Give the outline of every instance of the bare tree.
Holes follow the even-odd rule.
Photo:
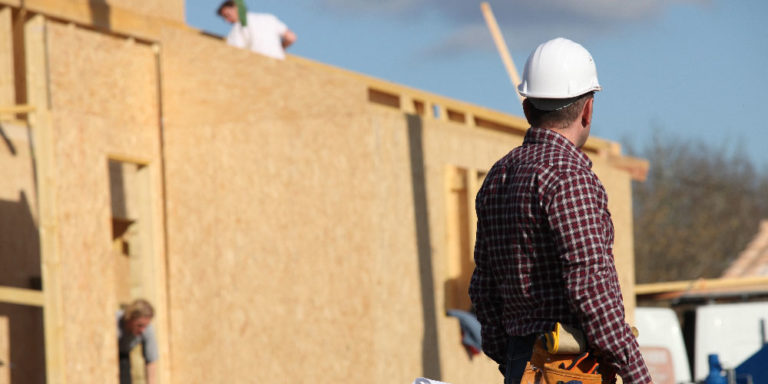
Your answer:
[[[633,184],[633,198],[636,264],[636,278],[639,283],[718,277],[756,234],[760,220],[768,217],[768,174],[758,171],[738,147],[729,149],[726,143],[719,148],[706,145],[700,141],[686,141],[656,132],[648,145],[638,151],[627,145],[630,154],[648,159],[651,164],[647,181]]]

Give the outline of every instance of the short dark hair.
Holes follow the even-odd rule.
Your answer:
[[[235,0],[226,0],[218,7],[217,11],[217,15],[222,16],[222,12],[224,8],[233,7],[237,6],[236,5],[234,1]]]
[[[546,128],[564,128],[578,117],[583,107],[587,100],[593,97],[594,92],[589,92],[580,96],[570,104],[560,109],[550,111],[537,109],[530,100],[524,99],[524,112],[527,119],[531,126]]]

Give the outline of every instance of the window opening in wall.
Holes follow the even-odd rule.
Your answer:
[[[448,120],[455,122],[462,123],[462,124],[466,123],[466,115],[462,112],[451,109],[447,109],[446,111]]]
[[[381,105],[399,109],[401,104],[399,95],[380,90],[369,88],[368,91],[368,96],[369,102]]]
[[[446,309],[456,309],[467,311],[471,310],[471,302],[468,294],[468,290],[474,266],[473,254],[477,222],[474,205],[474,199],[486,174],[472,169],[450,166],[446,170],[446,200],[448,274],[445,286]]]
[[[413,104],[415,113],[418,115],[423,116],[425,113],[426,107],[425,109],[425,104],[423,101],[417,100],[413,100]]]
[[[438,119],[440,118],[441,114],[441,109],[440,105],[436,104],[433,104],[432,106],[432,110],[433,118]]]

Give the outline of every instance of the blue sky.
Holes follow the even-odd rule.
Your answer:
[[[768,3],[762,0],[647,0],[632,2],[613,0],[490,0],[517,67],[521,71],[528,55],[539,43],[560,35],[583,44],[595,58],[603,91],[597,95],[592,134],[599,137],[639,146],[647,142],[654,130],[685,140],[701,140],[717,148],[743,149],[758,167],[768,170],[768,125],[764,113],[768,108]],[[299,36],[289,53],[509,113],[522,116],[522,109],[485,25],[478,0],[245,0],[250,11],[274,13]],[[229,26],[215,15],[219,0],[186,0],[187,23],[194,27],[221,35],[228,33]]]

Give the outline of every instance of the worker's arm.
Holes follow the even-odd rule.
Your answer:
[[[156,379],[157,361],[159,357],[158,346],[153,323],[152,325],[151,323],[145,330],[142,335],[142,339],[143,355],[146,363],[145,366],[147,380],[147,384],[155,384],[157,383]]]
[[[157,364],[155,362],[151,362],[146,364],[146,383],[149,384],[155,384],[157,383],[156,378],[156,368]]]
[[[550,198],[545,204],[549,219],[549,225],[561,256],[562,275],[568,295],[571,309],[576,315],[585,334],[591,349],[596,350],[608,364],[612,366],[627,383],[640,384],[652,383],[649,372],[639,351],[639,347],[625,320],[624,307],[612,253],[613,227],[607,207],[607,196],[601,184],[590,170],[585,169],[571,173],[557,185],[556,189],[547,194]]]
[[[289,47],[295,42],[297,38],[295,33],[292,30],[288,29],[281,35],[282,46],[284,50],[285,49]]]

